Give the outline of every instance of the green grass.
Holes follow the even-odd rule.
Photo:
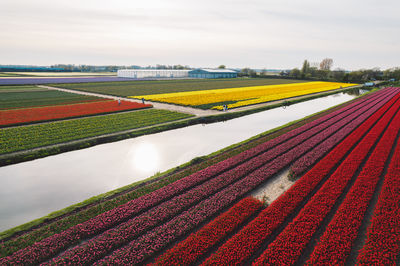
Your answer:
[[[123,96],[147,95],[154,94],[188,91],[193,91],[217,89],[240,87],[253,86],[267,85],[282,84],[304,82],[308,81],[284,79],[262,79],[236,78],[234,79],[205,79],[171,80],[145,81],[134,81],[112,82],[85,83],[67,84],[54,84],[49,86],[93,92],[112,95]]]
[[[320,117],[345,106],[357,99],[348,102],[306,117],[260,134],[251,138],[225,148],[206,156],[200,158],[196,158],[185,164],[169,170],[163,173],[104,194],[93,197],[85,201],[56,212],[52,213],[47,216],[8,230],[0,234],[0,239],[8,238],[16,233],[25,231],[33,227],[40,226],[36,229],[28,232],[13,239],[7,240],[0,244],[0,257],[6,256],[20,249],[28,246],[47,237],[60,232],[72,226],[85,221],[95,216],[120,205],[151,192],[216,163],[229,158],[278,136],[312,121]],[[48,224],[41,226],[39,225],[47,220],[51,220]],[[51,221],[56,217],[64,216],[63,218]],[[91,205],[85,208],[84,205]]]
[[[149,109],[146,110],[107,115],[47,123],[42,124],[0,129],[0,154],[2,154],[30,149],[55,144],[116,132],[144,127],[185,118],[192,117],[190,115],[162,110]]]
[[[19,77],[24,76],[26,75],[23,75],[15,73],[10,73],[0,72],[0,77],[11,77],[9,78],[15,77]]]
[[[59,105],[77,103],[96,100],[101,99],[93,96],[88,96],[64,92],[58,91],[49,90],[41,88],[34,86],[0,86],[0,109],[7,109],[24,108],[44,106],[55,105]]]

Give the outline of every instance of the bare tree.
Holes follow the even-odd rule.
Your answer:
[[[320,70],[330,70],[333,64],[333,59],[329,58],[326,58],[322,60],[320,64]]]

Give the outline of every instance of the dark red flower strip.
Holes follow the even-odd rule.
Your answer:
[[[203,227],[198,232],[190,234],[190,236],[167,251],[155,261],[154,265],[187,265],[192,264],[200,257],[210,250],[218,242],[232,232],[247,219],[250,217],[263,206],[261,201],[251,198],[244,198],[226,212],[216,218],[211,222]]]
[[[22,258],[29,263],[33,263],[38,262],[50,257],[82,239],[93,236],[105,230],[122,222],[128,218],[142,211],[186,190],[191,187],[204,181],[214,176],[219,172],[231,168],[232,165],[239,164],[244,158],[248,158],[252,155],[276,144],[277,140],[274,140],[258,146],[239,155],[205,169],[154,192],[120,206],[83,223],[70,228],[67,230],[38,242],[31,246],[21,250],[8,257],[8,259],[14,259],[18,260]],[[340,120],[341,115],[327,121],[324,118],[325,122],[310,130],[304,132],[304,136],[300,137],[301,141],[308,138],[317,131],[327,127],[328,125]],[[277,156],[276,152],[283,152],[280,148],[274,150],[269,156],[273,158]],[[291,140],[290,144],[282,144],[294,146],[298,144]],[[347,108],[349,112],[355,111]],[[289,132],[288,136],[294,132]],[[246,166],[241,168],[246,170]]]
[[[285,220],[299,205],[304,199],[345,155],[353,146],[372,126],[389,108],[399,97],[399,93],[395,98],[391,99],[384,107],[380,109],[359,127],[347,137],[300,179],[287,191],[277,199],[267,208],[255,219],[220,247],[217,252],[205,261],[204,265],[234,265],[241,264],[255,252],[261,245]]]
[[[261,168],[253,172],[246,177],[229,186],[208,199],[201,202],[187,211],[177,216],[167,223],[160,226],[150,231],[122,248],[115,251],[110,255],[99,261],[95,264],[135,264],[140,263],[162,249],[167,245],[195,228],[199,223],[203,222],[214,213],[229,205],[232,201],[250,191],[258,186],[266,180],[288,165],[301,154],[302,147],[298,149],[296,148],[278,157]]]
[[[319,128],[325,128],[321,133],[311,137],[315,133],[313,129],[282,144],[277,146],[269,151],[256,157],[229,171],[197,187],[158,206],[143,214],[117,226],[75,248],[69,250],[60,256],[51,261],[53,263],[81,263],[89,257],[92,261],[100,257],[116,248],[133,239],[146,230],[177,214],[189,206],[199,201],[249,173],[250,173],[270,160],[277,157],[285,151],[296,146],[295,148],[283,156],[280,164],[284,163],[289,164],[299,156],[323,140],[328,136],[359,115],[376,103],[376,100],[347,117],[340,120],[335,124],[328,128],[326,128],[326,123],[321,124]],[[298,145],[302,140],[308,140],[303,143]]]
[[[398,141],[386,175],[385,176],[381,192],[371,220],[371,223],[367,231],[367,238],[365,243],[358,256],[357,261],[357,265],[397,265],[400,255],[400,178],[400,141]]]
[[[311,255],[307,264],[312,265],[325,265],[331,263],[344,265],[352,247],[353,242],[357,236],[359,228],[368,206],[374,193],[376,186],[383,171],[391,149],[388,147],[392,147],[398,134],[400,126],[400,112],[398,112],[388,128],[385,132],[376,148],[371,155],[348,194],[333,217],[332,221],[328,225]]]
[[[388,124],[390,120],[399,109],[400,105],[400,101],[397,101],[384,117],[377,123],[360,143],[355,148],[330,177],[317,193],[311,199],[294,219],[277,237],[267,248],[259,258],[255,261],[254,265],[275,265],[279,263],[281,265],[291,265],[295,263],[314,234],[339,197],[354,174],[376,141],[378,141],[378,147],[386,144],[378,140],[380,135]]]
[[[128,101],[122,101],[119,105],[117,101],[104,100],[95,102],[83,103],[64,105],[42,107],[18,109],[16,110],[0,110],[0,125],[7,125],[25,123],[39,121],[52,120],[73,117],[98,114],[103,113],[107,113],[151,107],[153,105],[132,102]]]
[[[333,135],[328,139],[297,160],[292,166],[290,171],[290,176],[295,178],[298,177],[318,161],[330,150],[334,147],[356,128],[360,123],[356,123],[355,121],[347,125],[345,129]],[[366,119],[380,107],[376,106],[372,107],[366,112],[361,115]]]

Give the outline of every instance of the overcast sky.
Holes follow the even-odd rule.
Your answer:
[[[400,66],[400,0],[338,0],[334,1],[304,0],[247,1],[239,0],[204,0],[200,1],[184,0],[141,0],[0,0],[0,64],[24,64],[47,65],[59,63],[105,65],[133,65],[180,64],[198,67],[215,67],[224,63],[227,67],[282,68],[301,67],[303,60],[307,59],[311,62],[318,62],[327,57],[334,59],[334,68],[339,67],[351,70],[363,68],[379,67],[383,69]]]

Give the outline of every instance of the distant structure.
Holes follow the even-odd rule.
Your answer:
[[[177,78],[186,77],[190,76],[188,74],[189,70],[175,70],[155,69],[125,69],[121,70],[118,70],[117,75],[118,77],[131,78]]]
[[[198,78],[236,78],[237,76],[237,72],[233,70],[225,69],[197,69],[189,71],[189,77]]]
[[[237,72],[233,70],[225,69],[205,69],[183,70],[176,70],[154,69],[122,69],[117,72],[118,77],[131,78],[182,78],[188,77],[195,78],[237,78]]]

